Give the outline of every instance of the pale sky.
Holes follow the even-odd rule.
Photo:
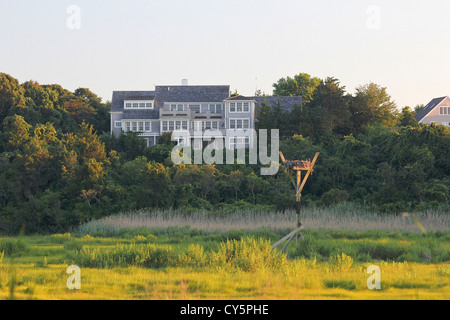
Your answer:
[[[327,0],[311,1],[289,0],[98,0],[0,0],[0,72],[7,73],[21,81],[34,80],[42,84],[57,83],[72,91],[79,87],[87,87],[105,100],[111,100],[112,90],[153,90],[155,85],[179,85],[182,79],[189,79],[189,84],[226,84],[243,95],[253,95],[257,87],[267,93],[272,93],[272,84],[281,78],[304,72],[322,79],[331,76],[339,79],[351,94],[357,86],[373,82],[386,88],[399,107],[428,103],[432,98],[450,95],[450,0],[397,0],[393,1],[365,0]],[[79,8],[79,12],[68,10],[72,4]]]

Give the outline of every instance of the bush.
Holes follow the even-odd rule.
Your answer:
[[[27,251],[29,249],[28,248],[25,243],[21,242],[23,241],[19,239],[15,240],[9,239],[8,240],[4,240],[0,241],[0,252],[4,252],[4,255],[9,256],[15,255],[19,255]]]
[[[320,201],[322,205],[327,206],[335,205],[344,202],[349,199],[349,194],[344,190],[337,189],[333,189],[323,194]]]
[[[204,247],[198,244],[194,244],[189,246],[187,252],[179,256],[179,266],[187,266],[197,268],[201,268],[207,266],[209,263],[208,255],[205,252]]]
[[[172,266],[176,266],[176,258],[172,247],[150,244],[134,244],[122,245],[109,249],[101,248],[92,248],[84,247],[80,250],[75,252],[72,258],[76,264],[82,267],[101,268],[124,267],[132,266],[150,268],[159,268]]]
[[[55,234],[50,236],[50,241],[53,243],[63,244],[64,243],[71,240],[71,235],[70,233],[67,233],[63,234]]]
[[[270,242],[261,239],[257,240],[249,238],[238,240],[229,240],[225,243],[221,243],[219,250],[211,254],[211,266],[221,269],[226,268],[237,269],[242,271],[253,272],[259,269],[275,271],[280,269],[287,261],[286,255],[271,248]]]
[[[352,267],[353,263],[353,258],[349,256],[344,253],[340,254],[329,257],[329,266],[331,270],[343,272],[348,270]]]

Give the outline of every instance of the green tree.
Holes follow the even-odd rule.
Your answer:
[[[19,84],[18,80],[5,73],[0,73],[0,122],[3,122],[3,119],[8,115],[9,111],[12,107],[23,106],[25,105],[24,90]]]
[[[15,115],[10,117],[5,118],[3,122],[3,126],[4,138],[7,144],[7,149],[12,151],[17,149],[21,149],[30,139],[30,131],[31,127],[25,120],[21,115]]]
[[[356,93],[350,104],[350,108],[355,131],[359,132],[362,126],[369,124],[378,123],[388,126],[395,126],[398,122],[397,118],[398,114],[395,102],[391,100],[391,96],[387,93],[387,89],[378,85],[370,82],[369,84],[363,85],[356,88]]]
[[[351,118],[351,114],[349,108],[349,100],[345,93],[345,87],[340,85],[339,80],[331,77],[328,77],[318,85],[313,95],[313,99],[309,104],[311,111],[312,122],[314,123],[315,132],[314,139],[326,137],[330,133],[334,133],[342,135],[348,134],[351,130],[352,125]]]
[[[276,83],[273,84],[274,89],[273,94],[279,96],[301,96],[304,104],[306,104],[310,102],[315,91],[321,81],[319,78],[313,77],[306,73],[299,73],[292,78],[288,76],[289,77],[279,79]]]

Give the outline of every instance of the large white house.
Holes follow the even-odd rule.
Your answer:
[[[154,91],[113,91],[111,110],[111,132],[118,136],[127,131],[137,132],[146,142],[148,147],[157,143],[157,137],[166,132],[184,132],[188,138],[182,137],[178,138],[178,142],[200,149],[210,143],[217,143],[218,135],[208,138],[208,132],[221,133],[222,138],[221,145],[227,148],[247,148],[251,142],[251,136],[238,137],[234,135],[231,136],[227,133],[233,130],[249,131],[255,128],[258,107],[264,102],[270,105],[280,104],[287,111],[295,105],[301,105],[302,101],[301,97],[248,97],[230,94],[230,85],[188,85],[186,79],[181,85],[165,86],[156,86]],[[195,139],[202,136],[203,140]]]

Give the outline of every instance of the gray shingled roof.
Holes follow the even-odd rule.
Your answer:
[[[111,105],[111,112],[119,112],[124,111],[124,100],[127,99],[145,99],[149,97],[155,97],[155,92],[153,91],[113,91],[113,93]]]
[[[148,110],[142,109],[144,110],[135,109],[132,109],[128,110],[124,110],[123,113],[123,119],[127,120],[144,119],[159,119],[159,111],[155,109],[155,110]]]
[[[130,101],[137,100],[153,100],[155,99],[155,95],[149,95],[145,96],[128,96],[127,95],[126,100],[132,100]]]
[[[208,85],[200,86],[194,86],[188,85],[186,86],[156,86],[156,99],[160,102],[222,102],[230,96],[230,88],[228,85],[220,86],[212,86]]]

